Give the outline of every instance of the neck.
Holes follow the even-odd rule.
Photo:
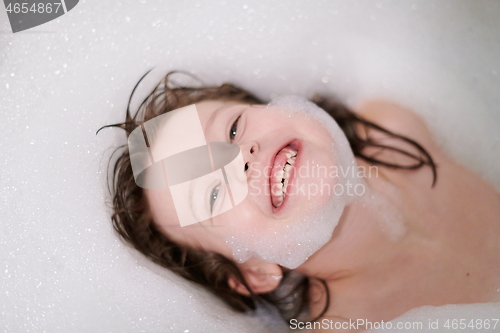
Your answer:
[[[415,247],[418,240],[415,235],[418,228],[408,224],[403,215],[398,209],[399,203],[393,200],[398,197],[396,188],[388,184],[381,190],[377,183],[377,192],[373,183],[378,180],[366,179],[367,194],[363,197],[347,206],[329,242],[312,256],[308,261],[297,269],[307,275],[327,280],[347,275],[358,274],[383,267],[388,268],[392,265],[396,264],[400,257]]]

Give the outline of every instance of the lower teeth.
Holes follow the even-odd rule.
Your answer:
[[[278,197],[278,200],[279,202],[276,207],[282,206],[281,205],[286,195],[286,190],[288,182],[283,179],[282,182],[282,187],[281,191],[282,193],[280,197]]]

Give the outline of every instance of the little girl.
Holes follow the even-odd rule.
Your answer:
[[[287,110],[286,104],[268,104],[247,91],[229,83],[218,86],[177,86],[171,81],[172,71],[147,97],[133,117],[128,107],[124,123],[111,125],[125,130],[126,135],[155,117],[195,103],[206,136],[212,141],[235,143],[241,148],[249,190],[247,197],[234,208],[198,224],[181,227],[169,189],[144,189],[136,184],[129,150],[125,147],[113,168],[113,227],[123,239],[156,263],[191,281],[203,285],[234,309],[241,312],[252,310],[260,303],[273,304],[291,325],[313,328],[318,331],[361,330],[365,328],[362,323],[356,326],[342,324],[362,319],[372,322],[388,321],[417,306],[499,301],[500,282],[500,195],[492,186],[448,157],[438,148],[425,124],[416,114],[392,102],[380,100],[366,101],[353,110],[329,97],[315,96],[307,107],[318,114],[309,118]],[[311,184],[318,181],[300,173],[299,168],[307,165],[330,170],[346,157],[354,156],[358,170],[377,167],[376,175],[355,175],[366,190],[353,200],[342,199],[352,186],[343,187],[343,196],[325,191],[311,199]],[[342,146],[342,139],[334,134],[328,121],[320,120],[328,114],[343,132],[347,149],[331,150],[332,146]],[[218,187],[208,189],[209,205],[217,206]],[[320,179],[333,188],[341,181],[327,176]],[[329,210],[322,208],[337,202],[344,203]],[[227,230],[233,230],[235,236],[227,237]],[[301,184],[310,191],[300,193]],[[329,224],[331,229],[320,229]]]

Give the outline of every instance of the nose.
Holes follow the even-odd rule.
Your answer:
[[[254,162],[257,160],[256,155],[258,155],[259,147],[257,143],[253,141],[252,142],[248,142],[242,145],[240,145],[240,148],[242,152],[243,158],[245,162],[245,172],[249,171],[249,166]]]

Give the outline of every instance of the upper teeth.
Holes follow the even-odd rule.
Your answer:
[[[286,191],[290,175],[290,171],[295,162],[296,157],[298,153],[295,151],[286,152],[287,160],[282,170],[280,170],[276,173],[275,178],[278,183],[274,191],[275,195],[280,196],[280,205],[284,198]]]

